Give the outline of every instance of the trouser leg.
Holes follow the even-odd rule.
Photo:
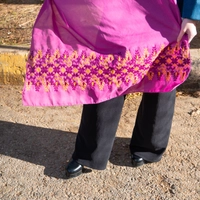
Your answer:
[[[105,169],[110,155],[115,137],[116,132],[121,114],[122,109],[124,102],[124,95],[99,104],[84,105],[82,115],[81,121],[78,133],[76,140],[75,149],[72,158],[82,165],[101,170]]]
[[[138,111],[135,126],[133,130],[133,133],[130,145],[130,149],[131,153],[137,155],[150,162],[155,162],[160,160],[167,146],[169,138],[174,110],[175,99],[176,95],[176,90],[166,93],[144,93]]]

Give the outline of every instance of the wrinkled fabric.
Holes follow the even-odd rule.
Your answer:
[[[83,104],[91,104],[98,103],[123,95],[134,92],[169,92],[185,81],[190,71],[190,59],[188,43],[186,37],[177,45],[176,40],[179,33],[181,21],[179,9],[175,0],[129,0],[119,1],[111,0],[107,1],[103,0],[46,0],[42,7],[34,25],[30,53],[27,61],[25,82],[23,92],[23,104],[27,106],[61,106]]]

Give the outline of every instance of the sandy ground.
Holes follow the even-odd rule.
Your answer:
[[[102,171],[93,170],[74,179],[66,180],[64,173],[64,167],[66,163],[70,158],[74,148],[74,144],[79,124],[82,106],[38,108],[30,107],[23,107],[21,100],[21,86],[0,86],[0,200],[35,200],[92,199],[102,199],[163,200],[200,200],[200,145],[200,99],[187,95],[178,95],[169,145],[161,161],[157,163],[145,165],[139,168],[132,168],[130,158],[129,148],[128,148],[132,130],[141,96],[137,96],[134,98],[126,101],[124,107],[111,156],[106,170]]]

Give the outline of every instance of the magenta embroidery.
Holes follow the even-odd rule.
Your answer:
[[[99,90],[103,90],[106,84],[110,89],[113,84],[118,88],[124,83],[127,85],[131,82],[132,84],[136,84],[142,80],[147,73],[147,75],[150,82],[155,75],[159,81],[163,75],[166,81],[175,80],[179,77],[182,81],[189,72],[190,61],[187,55],[183,60],[180,56],[181,52],[185,52],[183,47],[176,50],[176,47],[167,47],[168,50],[164,49],[156,60],[156,58],[161,50],[157,51],[156,48],[152,48],[152,51],[144,50],[143,54],[136,50],[133,57],[130,52],[126,52],[125,57],[114,55],[97,55],[93,52],[88,56],[85,51],[79,56],[75,51],[71,54],[65,51],[62,55],[58,50],[53,55],[48,49],[47,52],[38,51],[35,56],[30,55],[29,59],[29,63],[27,67],[27,72],[26,76],[27,80],[27,88],[31,86],[35,86],[35,90],[39,91],[41,87],[44,87],[46,92],[52,86],[56,92],[60,86],[62,89],[67,90],[70,86],[74,91],[78,86],[83,90],[97,86]],[[183,62],[186,64],[182,67]],[[173,55],[169,50],[173,51]],[[154,65],[151,65],[152,61]]]

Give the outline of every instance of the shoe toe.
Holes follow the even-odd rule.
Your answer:
[[[143,158],[133,154],[132,153],[131,158],[133,167],[138,167],[144,164],[145,164],[145,162]]]
[[[82,174],[83,168],[83,166],[74,160],[72,160],[67,166],[65,170],[66,170],[66,174],[67,178],[70,178],[78,176],[81,174]]]

